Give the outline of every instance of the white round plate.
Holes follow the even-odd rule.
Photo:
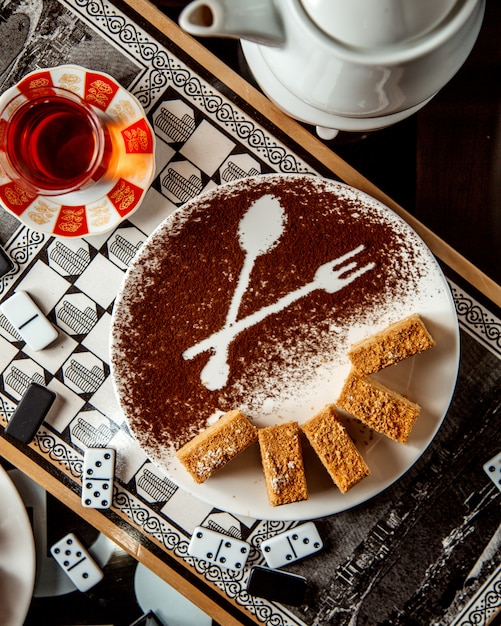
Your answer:
[[[0,576],[1,580],[0,589],[0,623],[4,626],[18,626],[23,623],[28,611],[33,593],[35,578],[35,544],[29,519],[23,502],[20,496],[5,470],[0,465]]]
[[[115,390],[131,430],[149,457],[180,487],[222,510],[261,519],[310,519],[336,513],[364,502],[390,485],[413,465],[433,439],[447,411],[455,386],[459,361],[459,338],[456,314],[449,287],[433,255],[413,230],[395,213],[368,195],[343,184],[309,176],[265,175],[222,186],[198,197],[171,215],[149,238],[129,268],[116,300],[112,324],[111,363]],[[308,445],[303,446],[309,495],[308,500],[275,507],[268,503],[258,444],[252,446],[202,484],[197,486],[175,455],[175,448],[203,430],[219,412],[239,408],[259,427],[290,420],[305,422],[327,404],[335,403],[351,366],[347,354],[351,344],[413,313],[419,313],[437,343],[432,349],[384,370],[376,378],[421,405],[421,413],[405,446],[349,421],[350,433],[372,473],[343,496],[334,485]],[[218,379],[204,367],[217,352],[207,339],[229,324],[234,329],[258,311],[265,314],[230,338],[228,380]],[[322,264],[334,261],[340,281],[351,273],[346,266],[351,262],[361,274],[331,292],[318,285],[307,293],[303,291]],[[292,185],[306,205],[296,214],[285,206],[292,195],[280,187]],[[246,289],[239,282],[246,257],[253,268]],[[163,366],[154,368],[149,355],[160,350]],[[238,290],[240,300],[234,312],[229,314],[231,298]],[[292,296],[294,301],[277,310],[279,298]],[[184,352],[189,348],[206,346],[194,356]],[[340,213],[336,208],[337,200],[349,209]],[[141,303],[147,303],[147,313],[140,318]]]
[[[134,577],[134,588],[137,601],[144,614],[153,611],[154,615],[164,624],[171,626],[212,626],[213,622],[210,616],[205,613],[179,592],[139,562]]]
[[[155,135],[138,100],[109,75],[73,65],[63,65],[57,67],[31,72],[18,83],[3,93],[0,99],[0,111],[9,99],[33,86],[60,87],[76,93],[95,109],[106,121],[109,130],[113,135],[117,163],[112,176],[105,178],[87,189],[57,196],[40,196],[23,189],[0,167],[0,204],[31,229],[52,235],[68,238],[99,234],[115,227],[139,208],[153,178],[155,167]]]

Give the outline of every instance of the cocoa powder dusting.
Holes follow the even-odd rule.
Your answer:
[[[125,288],[117,300],[113,329],[112,365],[119,396],[133,434],[151,446],[178,448],[207,426],[207,421],[215,412],[239,408],[257,425],[266,425],[267,415],[289,403],[297,405],[310,386],[325,385],[324,370],[332,363],[344,363],[353,328],[360,324],[371,327],[399,319],[407,310],[429,268],[429,257],[417,258],[420,249],[412,232],[369,201],[364,204],[352,190],[316,178],[268,176],[222,187],[171,215],[144,246],[129,272]],[[251,204],[267,193],[278,199],[285,213],[285,229],[276,246],[256,258],[238,310],[237,322],[313,281],[319,266],[344,255],[363,244],[363,251],[351,259],[359,268],[371,264],[372,268],[333,294],[319,288],[236,335],[228,348],[229,379],[221,389],[210,390],[201,382],[201,372],[212,352],[207,351],[185,360],[183,352],[223,328],[245,257],[237,235],[240,221]]]

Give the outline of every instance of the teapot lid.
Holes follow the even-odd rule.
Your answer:
[[[307,15],[324,33],[346,45],[365,48],[383,47],[400,44],[420,37],[432,30],[445,20],[459,0],[387,0],[300,0]]]

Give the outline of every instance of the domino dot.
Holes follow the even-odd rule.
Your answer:
[[[107,461],[108,460],[111,458],[111,454],[109,453],[105,453],[104,457]]]
[[[106,484],[103,484],[102,488],[104,489],[102,490],[106,490],[110,488],[109,487],[108,483],[104,483]]]
[[[93,475],[93,470],[89,468],[87,471],[88,476],[89,475]]]
[[[86,499],[85,502],[86,505],[90,505],[91,504],[91,500],[90,499]]]
[[[322,548],[323,544],[318,534],[316,527],[311,521],[298,527],[276,535],[263,541],[260,547],[261,551],[265,558],[268,567],[275,569],[311,555]]]
[[[103,573],[95,561],[76,537],[70,534],[64,537],[50,548],[50,552],[55,559],[57,563],[65,572],[70,579],[80,591],[86,591],[99,582],[103,577]]]
[[[248,544],[241,540],[234,538],[225,537],[223,533],[199,527],[193,530],[192,538],[188,547],[188,554],[197,558],[212,562],[219,566],[241,571],[245,564],[250,548]]]
[[[95,467],[100,467],[102,466],[102,462],[98,460],[99,461],[96,461],[95,465],[97,466]]]

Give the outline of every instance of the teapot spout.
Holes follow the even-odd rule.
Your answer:
[[[275,46],[279,46],[285,42],[285,35],[280,16],[272,0],[195,0],[184,8],[179,17],[179,24],[183,30],[196,37],[226,37],[244,39],[260,44]]]

